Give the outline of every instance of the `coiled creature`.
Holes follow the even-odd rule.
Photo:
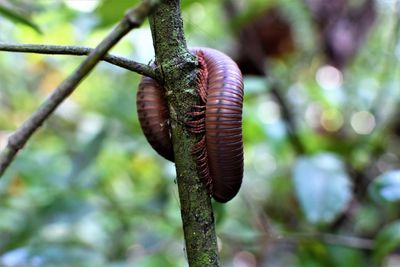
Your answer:
[[[219,51],[208,48],[191,48],[190,52],[196,55],[200,66],[200,70],[197,79],[197,91],[201,100],[200,105],[193,106],[193,112],[189,113],[193,119],[185,123],[190,131],[202,135],[201,140],[192,148],[192,152],[196,155],[199,174],[203,182],[211,195],[216,201],[224,203],[232,199],[238,192],[242,183],[243,171],[242,113],[243,93],[243,84],[242,75],[237,65],[231,58]],[[141,127],[149,143],[159,154],[170,161],[174,161],[169,122],[169,113],[164,88],[154,80],[148,77],[143,77],[139,85],[137,96],[137,110]]]

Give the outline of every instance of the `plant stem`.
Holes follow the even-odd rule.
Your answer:
[[[196,267],[219,266],[218,261],[217,243],[212,206],[209,195],[198,174],[196,161],[191,152],[192,148],[199,140],[201,136],[192,134],[184,126],[193,105],[198,104],[199,98],[196,91],[197,60],[188,52],[184,35],[179,0],[162,0],[159,6],[150,17],[150,23],[156,56],[157,68],[165,89],[170,112],[172,137],[176,165],[177,179],[187,256],[190,267]]]

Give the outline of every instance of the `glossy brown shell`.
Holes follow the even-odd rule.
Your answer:
[[[205,164],[198,164],[200,176],[206,181],[211,178],[210,193],[217,202],[227,202],[237,194],[241,185],[243,174],[242,115],[243,89],[242,75],[235,62],[224,54],[216,50],[208,48],[193,48],[189,50],[194,53],[204,55],[208,75],[207,84],[207,94],[205,106],[205,148]],[[140,83],[137,95],[137,105],[140,123],[146,138],[155,150],[164,157],[173,161],[173,154],[168,121],[169,117],[163,89],[153,79],[144,77]],[[198,162],[201,162],[203,156],[199,155]]]

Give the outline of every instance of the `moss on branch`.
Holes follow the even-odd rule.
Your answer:
[[[199,141],[200,136],[190,133],[184,125],[188,118],[186,114],[190,111],[192,106],[198,103],[198,97],[196,89],[197,59],[188,52],[183,30],[183,25],[180,10],[180,0],[163,0],[150,18],[150,22],[156,56],[157,69],[167,91],[167,98],[170,112],[173,144],[176,164],[177,179],[181,208],[181,212],[188,260],[191,267],[218,266],[217,244],[212,206],[210,198],[198,175],[195,157],[191,154],[191,149],[195,143]]]

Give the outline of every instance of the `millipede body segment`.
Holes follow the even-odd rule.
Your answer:
[[[189,114],[193,118],[185,124],[191,132],[203,135],[200,140],[191,151],[196,155],[199,174],[213,198],[219,202],[226,202],[232,199],[238,192],[242,182],[243,172],[242,114],[243,92],[243,84],[241,72],[234,61],[226,55],[216,50],[208,48],[192,48],[189,50],[197,56],[200,66],[199,74],[197,80],[197,91],[200,97],[200,104],[193,107],[193,111]],[[140,124],[147,139],[153,148],[166,159],[174,161],[170,129],[168,108],[165,98],[165,90],[154,80],[144,76],[139,85],[137,96],[137,108]]]

